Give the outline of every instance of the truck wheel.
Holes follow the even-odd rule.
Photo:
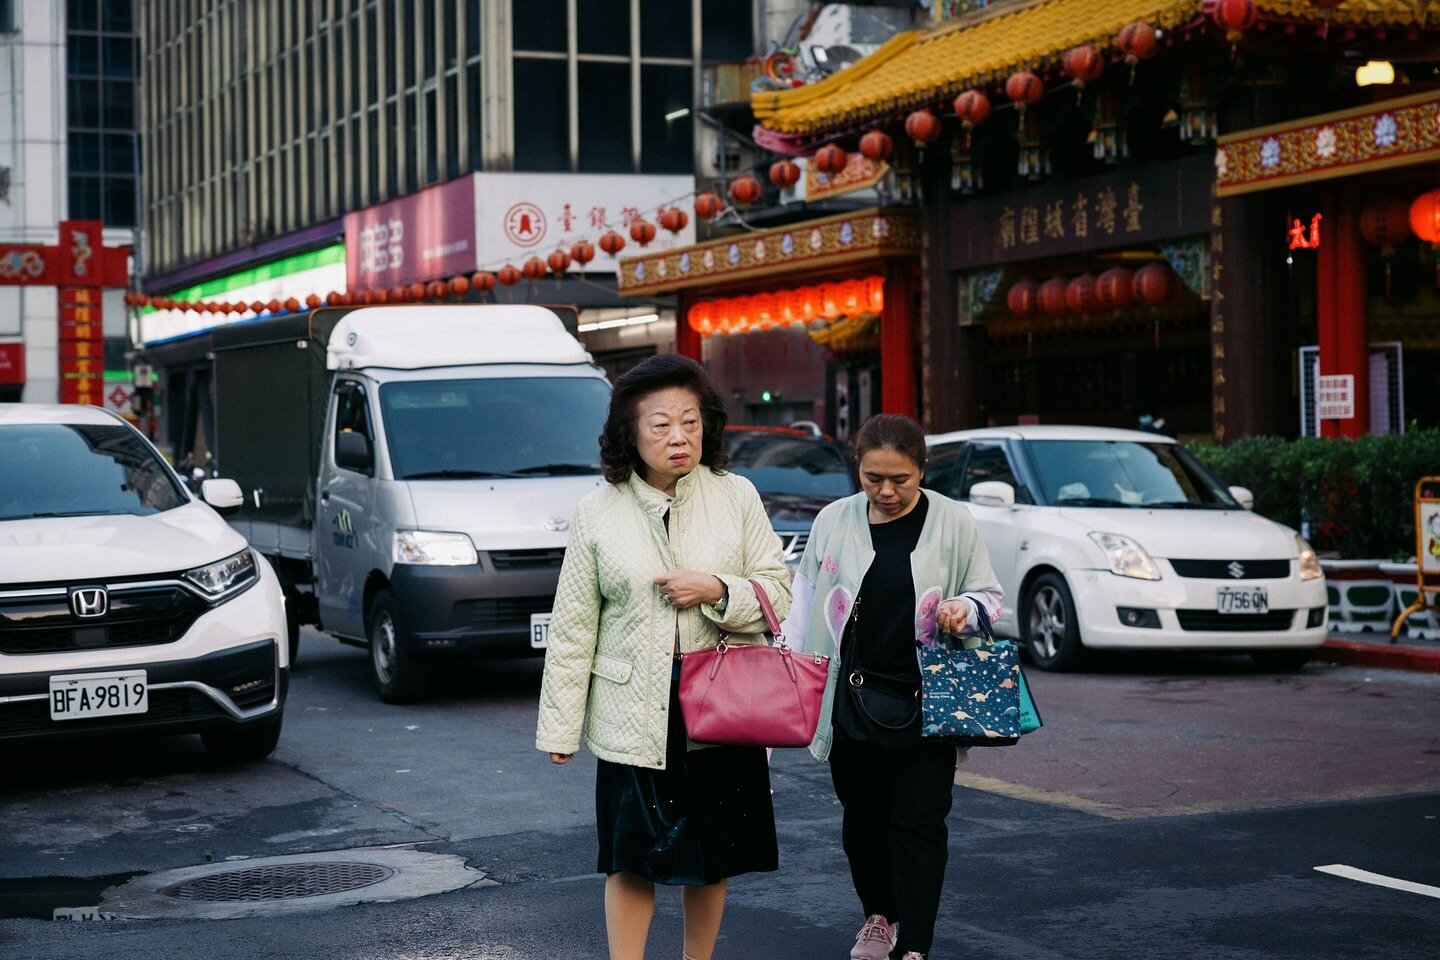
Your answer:
[[[380,591],[371,603],[369,622],[369,646],[371,654],[372,677],[377,694],[383,702],[394,704],[413,703],[423,695],[427,677],[427,665],[405,650],[401,640],[402,634],[392,595],[389,591]]]
[[[220,760],[227,762],[240,762],[257,761],[270,755],[276,747],[281,732],[283,716],[278,715],[262,724],[233,730],[211,731],[202,734],[202,741],[208,753]]]
[[[297,660],[301,626],[299,608],[301,600],[299,594],[292,590],[285,590],[284,595],[287,626],[289,665],[293,668]]]
[[[1072,670],[1079,666],[1084,654],[1079,632],[1078,619],[1072,595],[1063,576],[1049,571],[1037,578],[1028,591],[1019,618],[1023,641],[1030,657],[1040,669],[1059,671]]]

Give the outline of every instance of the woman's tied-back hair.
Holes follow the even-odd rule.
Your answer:
[[[728,465],[728,457],[724,449],[724,430],[727,418],[722,400],[700,364],[689,358],[673,354],[664,354],[648,358],[621,375],[615,383],[603,432],[599,439],[602,471],[605,478],[611,484],[624,484],[637,469],[643,477],[644,465],[638,450],[636,435],[639,401],[647,395],[668,388],[682,388],[694,394],[699,403],[702,426],[700,463],[716,474],[723,473]]]
[[[866,453],[876,449],[889,448],[909,458],[923,471],[927,462],[927,453],[924,430],[918,422],[907,416],[892,414],[877,414],[867,419],[856,433],[853,442],[853,456],[857,464]]]

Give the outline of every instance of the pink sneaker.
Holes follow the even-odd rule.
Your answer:
[[[888,960],[897,938],[897,926],[889,923],[884,916],[878,914],[869,916],[858,932],[855,945],[850,952],[851,960]]]
[[[907,951],[902,958],[902,960],[926,960],[925,956],[915,951]]]

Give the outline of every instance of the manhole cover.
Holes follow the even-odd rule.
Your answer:
[[[246,868],[208,875],[178,884],[162,891],[169,896],[182,901],[225,902],[248,902],[286,900],[352,891],[384,881],[395,874],[391,868],[374,864],[347,862],[309,862]]]

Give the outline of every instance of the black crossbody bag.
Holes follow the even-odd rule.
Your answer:
[[[869,670],[860,663],[858,637],[856,632],[860,602],[858,596],[842,637],[840,684],[844,693],[836,699],[835,726],[849,739],[869,745],[892,749],[913,748],[920,744],[920,679],[918,674],[909,677],[897,676]]]

